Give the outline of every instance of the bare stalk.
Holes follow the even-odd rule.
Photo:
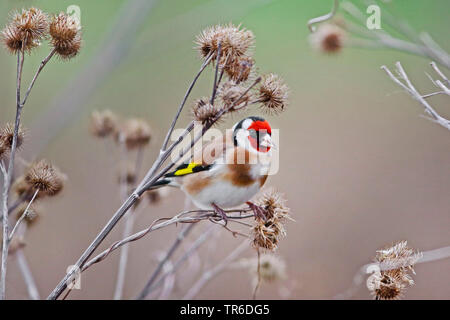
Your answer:
[[[11,242],[17,229],[25,218],[26,218],[29,209],[39,192],[39,189],[37,189],[34,194],[32,198],[29,202],[27,206],[22,214],[17,221],[9,236],[8,241]]]
[[[307,25],[310,31],[313,32],[314,32],[316,28],[314,26],[315,24],[324,22],[330,20],[336,13],[338,9],[339,5],[339,0],[334,0],[333,5],[332,11],[329,13],[325,15],[311,19],[308,21]]]
[[[30,299],[35,300],[40,300],[40,296],[37,287],[30,269],[26,260],[26,258],[24,254],[23,249],[19,248],[15,253],[16,260],[20,271],[22,275],[26,285],[28,294]]]
[[[17,145],[18,133],[20,125],[21,115],[23,106],[21,103],[21,86],[22,74],[24,59],[24,52],[23,47],[17,56],[17,68],[16,91],[16,112],[14,132],[13,137],[8,168],[6,174],[3,167],[4,184],[2,214],[3,212],[3,235],[2,258],[0,282],[0,300],[6,299],[5,298],[7,263],[9,246],[8,235],[9,230],[8,211],[8,203],[9,191],[14,169],[14,162]]]
[[[450,131],[450,120],[448,120],[439,115],[435,110],[416,89],[411,82],[399,61],[395,65],[398,73],[400,77],[404,82],[400,81],[385,65],[380,68],[383,69],[394,82],[405,90],[415,99],[421,103],[424,107],[426,112],[431,116],[431,120],[437,123]]]
[[[233,250],[226,258],[217,265],[211,269],[203,273],[201,278],[192,286],[183,298],[183,300],[190,300],[194,299],[208,282],[219,274],[223,271],[249,247],[247,241],[243,241],[240,245]]]

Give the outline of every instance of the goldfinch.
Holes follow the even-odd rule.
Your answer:
[[[195,152],[189,163],[185,163],[177,167],[175,171],[166,174],[152,189],[164,186],[171,186],[180,188],[192,201],[199,209],[214,209],[226,222],[227,217],[223,209],[235,207],[247,203],[257,216],[264,217],[261,208],[249,201],[261,188],[266,181],[271,163],[273,143],[271,137],[271,128],[268,122],[260,117],[252,116],[243,119],[234,125],[232,130],[221,139],[216,139],[203,147],[199,154]]]

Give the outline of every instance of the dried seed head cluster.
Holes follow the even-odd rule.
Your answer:
[[[233,109],[239,106],[245,106],[250,102],[251,98],[251,93],[249,92],[245,93],[247,89],[244,87],[237,84],[234,81],[230,80],[224,83],[219,87],[218,96],[222,99],[224,106],[228,108],[234,105]]]
[[[208,97],[203,97],[205,98],[198,99],[195,103],[192,109],[192,113],[195,121],[201,122],[205,126],[211,124],[218,116],[222,108],[216,103],[214,105],[210,103]]]
[[[380,271],[375,272],[367,279],[367,287],[374,297],[378,300],[389,300],[401,298],[406,288],[414,284],[414,281],[409,273],[415,274],[413,267],[416,262],[421,258],[421,254],[408,247],[406,241],[402,241],[392,246],[378,251],[374,260],[380,266]]]
[[[3,141],[0,138],[0,161],[4,159],[6,156],[8,152],[8,149]]]
[[[60,14],[52,16],[49,28],[49,32],[51,37],[51,44],[54,48],[59,56],[64,59],[68,59],[72,58],[78,54],[80,50],[81,46],[81,27],[76,19],[73,17],[61,12]]]
[[[22,204],[17,210],[16,215],[17,219],[19,219],[25,212],[25,220],[29,226],[35,223],[38,219],[40,215],[34,208],[30,207],[27,211],[26,214],[25,211],[27,204]]]
[[[8,151],[12,148],[14,133],[14,124],[8,123],[6,125],[1,128],[0,129],[0,150],[2,147],[6,150],[4,151]],[[19,126],[17,138],[16,147],[19,148],[22,146],[25,136],[25,132],[21,126]]]
[[[255,224],[252,228],[252,243],[255,248],[259,248],[271,251],[275,251],[281,238],[286,235],[285,226],[287,219],[289,219],[289,208],[285,206],[285,201],[280,194],[272,190],[264,194],[257,202],[265,211],[266,220],[259,217],[255,217]]]
[[[128,150],[132,150],[144,147],[150,142],[151,138],[151,129],[149,125],[145,120],[137,118],[133,118],[125,121],[119,130],[116,135],[116,139],[119,143],[123,142]]]
[[[44,194],[49,196],[53,196],[57,194],[63,189],[65,177],[60,171],[46,160],[43,159],[39,161],[32,164],[31,165],[26,172],[24,180],[33,191],[39,190],[39,193],[43,192]]]
[[[96,137],[103,138],[108,136],[112,134],[116,131],[117,127],[117,117],[112,111],[108,110],[99,111],[95,110],[91,115],[90,124],[89,128],[92,135]]]
[[[197,47],[202,57],[207,58],[212,55],[214,61],[217,57],[218,45],[221,45],[221,55],[225,60],[228,56],[228,61],[234,61],[247,54],[249,49],[254,45],[254,35],[250,30],[242,29],[238,25],[237,27],[231,24],[227,25],[216,25],[203,30],[196,40]]]
[[[261,102],[264,109],[267,113],[272,114],[276,114],[282,112],[287,104],[288,94],[288,88],[282,79],[277,75],[271,73],[263,77],[263,80],[259,88],[258,95],[258,101]]]
[[[310,42],[313,47],[318,51],[331,54],[336,53],[340,51],[344,45],[346,37],[345,31],[337,25],[328,23],[320,25],[314,33],[310,35]]]
[[[245,56],[241,56],[226,63],[224,69],[227,74],[229,78],[237,83],[243,82],[249,79],[251,72],[255,62],[252,57]]]
[[[14,13],[10,22],[2,31],[2,38],[4,44],[9,51],[14,54],[22,50],[29,52],[32,49],[39,46],[40,42],[46,35],[48,31],[48,18],[46,14],[39,9],[35,8],[31,8],[29,9]]]

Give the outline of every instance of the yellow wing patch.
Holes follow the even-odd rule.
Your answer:
[[[187,167],[181,168],[177,170],[172,174],[175,176],[181,176],[193,173],[195,168],[202,165],[202,164],[193,162],[187,165]]]

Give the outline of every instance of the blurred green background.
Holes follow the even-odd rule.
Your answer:
[[[285,193],[295,221],[288,225],[288,237],[281,242],[279,253],[287,262],[289,279],[283,283],[263,286],[260,298],[329,299],[349,286],[358,267],[370,261],[378,248],[404,238],[415,248],[426,250],[449,245],[450,227],[450,134],[445,129],[422,118],[423,108],[399,88],[379,68],[400,61],[418,88],[425,94],[436,90],[423,72],[431,73],[429,60],[386,49],[378,50],[347,48],[334,57],[312,51],[308,41],[307,20],[330,11],[332,1],[264,0],[180,0],[158,1],[87,1],[0,1],[0,21],[5,24],[11,9],[34,6],[55,14],[74,4],[80,6],[83,31],[83,48],[79,56],[67,62],[52,60],[41,74],[24,110],[23,122],[29,131],[22,155],[27,161],[37,157],[48,157],[67,173],[69,181],[63,196],[45,204],[45,218],[28,234],[26,251],[43,297],[55,286],[69,264],[73,263],[120,204],[117,188],[117,170],[110,164],[118,159],[88,134],[88,121],[91,110],[108,108],[124,116],[143,116],[151,124],[156,137],[146,155],[146,164],[150,164],[187,86],[201,63],[192,41],[202,29],[212,24],[233,22],[253,31],[256,37],[255,57],[257,66],[262,73],[273,72],[282,76],[290,88],[290,106],[282,115],[268,117],[274,128],[281,128],[280,172],[267,183]],[[383,10],[409,22],[416,31],[428,31],[443,48],[449,51],[450,2],[446,0],[394,0],[380,3]],[[132,244],[125,298],[132,298],[140,291],[156,263],[155,253],[167,248],[179,228],[173,228]],[[417,266],[416,286],[408,290],[406,298],[450,298],[449,276],[443,273],[450,265],[447,260]],[[112,298],[118,253],[83,274],[83,289],[72,293],[70,298]],[[250,298],[252,289],[248,274],[231,271],[213,280],[201,293],[200,298]],[[15,58],[2,50],[0,54],[0,123],[11,121],[14,117],[15,81]],[[174,191],[172,198],[139,217],[136,231],[147,225],[156,217],[173,215],[183,208],[184,196]],[[39,63],[50,49],[43,45],[25,60],[24,79],[28,83]],[[19,273],[12,266],[8,281],[9,298],[27,298]],[[223,231],[219,236],[223,245],[214,258],[219,260],[240,240]],[[201,79],[191,97],[196,98],[210,93],[212,73],[210,69]],[[443,116],[450,117],[449,103],[444,97],[435,97],[431,100]],[[181,297],[190,281],[181,279],[173,297]],[[362,286],[354,298],[370,298],[367,290]],[[119,229],[108,238],[105,245],[120,237]],[[191,119],[187,110],[181,118],[180,127]],[[234,117],[223,124],[223,128],[230,126],[238,119]],[[116,42],[118,49],[108,53],[108,48]],[[85,88],[90,88],[89,94],[78,99]],[[131,14],[124,18],[124,12],[132,6]],[[248,288],[242,290],[241,283],[248,283]],[[261,113],[255,108],[249,113]]]

